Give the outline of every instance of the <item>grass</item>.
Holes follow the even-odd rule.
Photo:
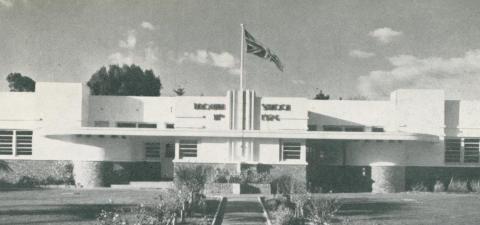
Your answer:
[[[480,219],[480,215],[477,210],[480,206],[480,195],[476,194],[458,194],[436,193],[408,193],[386,194],[354,193],[350,194],[328,194],[323,196],[337,197],[342,202],[342,206],[337,214],[337,220],[338,224],[347,221],[351,221],[344,224],[355,225],[416,225],[421,224],[425,225],[430,224],[456,225],[465,224],[477,224]]]
[[[71,225],[79,225],[96,224],[96,217],[101,209],[109,207],[118,207],[133,206],[142,203],[149,204],[158,201],[158,190],[134,190],[102,189],[80,190],[72,189],[35,189],[31,190],[7,191],[0,191],[0,225],[26,224],[39,225],[44,225],[49,224],[56,225],[60,224]],[[207,203],[210,208],[216,208],[216,205],[212,205]]]

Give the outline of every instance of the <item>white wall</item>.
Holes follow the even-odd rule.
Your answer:
[[[392,119],[394,108],[393,104],[389,101],[362,101],[340,100],[308,100],[309,119],[308,123],[311,125],[316,125],[320,131],[324,125],[351,125],[374,126],[378,126],[383,127],[387,130],[396,130],[392,123]]]

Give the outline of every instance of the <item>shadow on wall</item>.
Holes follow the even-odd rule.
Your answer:
[[[88,118],[89,122],[89,126],[94,126],[94,121],[110,121],[110,127],[115,127],[117,122],[140,122],[144,121],[145,117],[145,103],[137,97],[127,96],[91,96],[91,100],[89,108],[89,113]]]
[[[327,125],[336,125],[355,126],[366,126],[363,124],[358,123],[351,121],[345,120],[333,117],[318,113],[313,112],[309,112],[308,115],[308,123],[311,124],[316,124],[320,126]],[[319,126],[318,130],[323,130],[323,128]]]
[[[446,134],[450,136],[458,135],[460,131],[459,132],[458,125],[459,127],[460,109],[460,101],[458,100],[447,100],[445,103],[445,118]]]

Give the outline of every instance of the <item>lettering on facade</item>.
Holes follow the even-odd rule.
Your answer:
[[[225,115],[221,114],[214,114],[213,116],[215,121],[216,120],[217,121],[222,119],[225,118]]]
[[[194,103],[194,109],[197,110],[225,110],[225,104],[214,104],[198,103]]]
[[[267,111],[267,110],[274,111],[291,111],[291,105],[289,104],[262,104],[263,109]]]
[[[265,121],[280,121],[279,115],[266,114],[262,114],[261,117],[262,120]]]

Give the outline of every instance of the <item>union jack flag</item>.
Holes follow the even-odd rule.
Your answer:
[[[273,53],[270,49],[265,47],[259,42],[246,30],[244,30],[245,34],[245,39],[247,46],[247,53],[251,53],[264,59],[269,60],[275,64],[279,70],[283,72],[284,68],[284,66],[277,55]]]

